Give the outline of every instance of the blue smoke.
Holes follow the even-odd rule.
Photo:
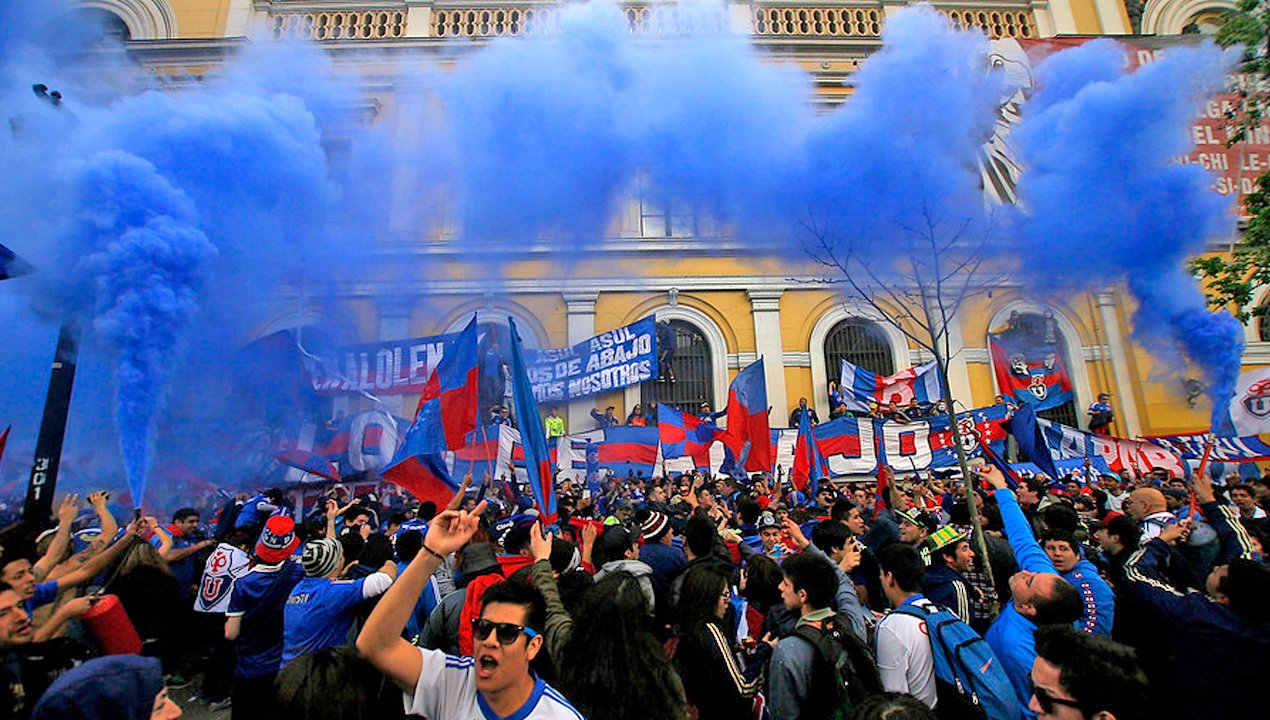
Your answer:
[[[22,243],[10,243],[41,270],[36,276],[3,283],[0,293],[21,293],[45,322],[16,325],[24,346],[51,348],[57,321],[80,316],[88,333],[67,442],[68,466],[110,472],[113,444],[122,445],[131,484],[145,482],[151,446],[228,482],[241,481],[231,453],[207,440],[210,426],[240,438],[267,436],[269,425],[243,416],[257,398],[232,381],[236,375],[268,378],[299,370],[280,364],[237,365],[227,354],[297,312],[329,316],[328,338],[362,340],[346,330],[374,317],[363,301],[327,291],[371,279],[396,300],[422,302],[412,289],[451,270],[427,254],[443,225],[458,232],[443,245],[495,279],[539,239],[562,268],[600,248],[635,191],[663,212],[697,217],[696,237],[736,256],[788,259],[804,269],[809,224],[838,252],[852,252],[902,273],[915,227],[962,228],[991,238],[1004,261],[1025,266],[1027,290],[1043,293],[1127,283],[1138,302],[1134,333],[1156,354],[1180,345],[1184,357],[1207,371],[1214,397],[1232,387],[1240,353],[1233,320],[1209,314],[1183,263],[1214,234],[1230,233],[1229,207],[1208,189],[1211,177],[1172,161],[1190,148],[1184,134],[1201,93],[1217,90],[1229,59],[1211,49],[1171,50],[1167,59],[1127,75],[1119,53],[1103,42],[1056,54],[1040,70],[1040,88],[1015,136],[1030,168],[1023,185],[1025,216],[984,208],[977,163],[1006,89],[1002,75],[986,70],[989,42],[979,33],[954,31],[944,16],[927,7],[906,8],[886,21],[884,47],[852,74],[853,94],[840,108],[820,109],[809,76],[794,66],[775,63],[747,36],[728,33],[727,9],[716,4],[670,7],[682,34],[631,34],[624,13],[611,3],[562,6],[554,32],[492,41],[449,68],[385,57],[381,68],[397,68],[389,104],[368,108],[362,78],[343,75],[322,49],[300,44],[252,42],[215,79],[121,88],[102,78],[136,78],[120,52],[84,54],[49,28],[65,29],[60,3],[9,3],[0,8],[0,24],[39,30],[0,39],[0,101],[16,130],[0,134],[0,224],[22,230]],[[33,418],[43,393],[9,393],[16,386],[42,388],[46,355],[0,348],[13,380],[0,391]],[[65,105],[55,109],[30,93],[37,80],[64,91]],[[118,428],[107,434],[95,419],[109,406]],[[34,427],[15,432],[14,450],[34,434]]]
[[[134,507],[141,507],[148,479],[151,427],[163,407],[173,369],[180,361],[184,335],[196,309],[198,297],[216,250],[196,226],[197,216],[190,202],[149,163],[118,151],[106,151],[86,161],[76,181],[80,189],[83,224],[77,237],[89,254],[83,256],[75,274],[96,286],[93,331],[117,351],[116,387],[118,428]]]
[[[1238,58],[1235,52],[1221,52],[1211,45],[1171,48],[1162,59],[1129,72],[1124,49],[1111,41],[1099,40],[1054,55],[1038,68],[1039,91],[1026,107],[1025,121],[1014,136],[1027,167],[1019,188],[1026,215],[1021,221],[1019,254],[1031,285],[1044,290],[1105,287],[1124,281],[1137,302],[1132,321],[1134,336],[1157,356],[1181,356],[1204,373],[1213,407],[1213,429],[1230,426],[1226,410],[1237,380],[1242,349],[1242,327],[1228,312],[1209,312],[1197,282],[1185,272],[1186,259],[1205,251],[1210,240],[1234,236],[1234,215],[1230,201],[1212,191],[1213,176],[1197,165],[1176,162],[1192,149],[1188,128],[1205,98],[1223,89],[1226,75]]]

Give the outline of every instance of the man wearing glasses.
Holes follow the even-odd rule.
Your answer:
[[[1036,634],[1036,657],[1032,670],[1033,695],[1028,706],[1039,720],[1135,720],[1147,717],[1147,677],[1137,666],[1135,652],[1129,647],[1102,637],[1080,632],[1065,626],[1050,626],[1039,629]]]
[[[546,606],[540,594],[532,587],[512,582],[497,583],[485,591],[480,617],[473,622],[474,657],[458,657],[412,645],[400,636],[428,579],[440,565],[444,557],[463,547],[477,529],[484,501],[471,512],[448,510],[435,517],[429,528],[420,552],[386,593],[368,619],[356,642],[359,652],[404,691],[409,714],[436,720],[469,720],[482,717],[492,720],[514,716],[521,720],[580,720],[582,716],[556,690],[531,673],[530,664],[545,642],[535,628],[542,629]]]

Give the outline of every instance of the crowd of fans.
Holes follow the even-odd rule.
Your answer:
[[[0,537],[0,718],[171,718],[181,714],[168,689],[197,680],[200,701],[239,720],[257,718],[611,718],[619,720],[861,718],[1233,718],[1261,716],[1258,683],[1270,670],[1270,572],[1261,553],[1270,541],[1268,484],[1121,474],[1059,479],[1029,477],[1012,489],[999,470],[985,465],[971,479],[910,477],[878,482],[821,483],[804,495],[773,476],[608,478],[596,494],[563,479],[557,485],[557,517],[548,518],[511,482],[466,480],[447,508],[400,493],[351,499],[334,491],[313,506],[299,506],[276,488],[232,499],[214,510],[182,508],[164,525],[150,517],[118,522],[104,492],[89,496],[84,517],[74,495],[61,501],[55,528],[35,535],[29,526],[10,527]],[[118,629],[91,620],[117,597],[140,643],[140,654],[108,654]]]

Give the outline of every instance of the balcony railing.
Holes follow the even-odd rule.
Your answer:
[[[406,37],[407,15],[404,10],[363,10],[359,11],[326,11],[279,13],[270,16],[272,35],[274,39],[305,37],[320,41],[343,40],[375,40]]]
[[[554,31],[558,26],[559,2],[450,2],[432,7],[430,13],[412,16],[399,4],[379,9],[324,10],[305,2],[304,9],[291,10],[276,0],[268,8],[273,38],[306,37],[319,41],[396,39],[411,36],[418,37],[482,39]],[[758,38],[843,38],[876,39],[881,35],[887,11],[875,0],[832,2],[751,2],[749,31]],[[974,6],[958,4],[939,7],[958,28],[976,27],[992,38],[1029,38],[1038,36],[1035,15],[1021,0],[1004,0],[999,3]],[[710,15],[685,10],[673,4],[647,2],[622,6],[631,33],[673,33],[705,28],[714,31],[728,31],[727,17],[721,13]],[[409,33],[408,23],[428,16],[428,26]]]

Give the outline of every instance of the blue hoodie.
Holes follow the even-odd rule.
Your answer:
[[[156,658],[133,655],[118,655],[90,660],[66,673],[53,682],[34,708],[30,720],[147,720],[153,712],[156,697],[164,686],[160,661]]]

